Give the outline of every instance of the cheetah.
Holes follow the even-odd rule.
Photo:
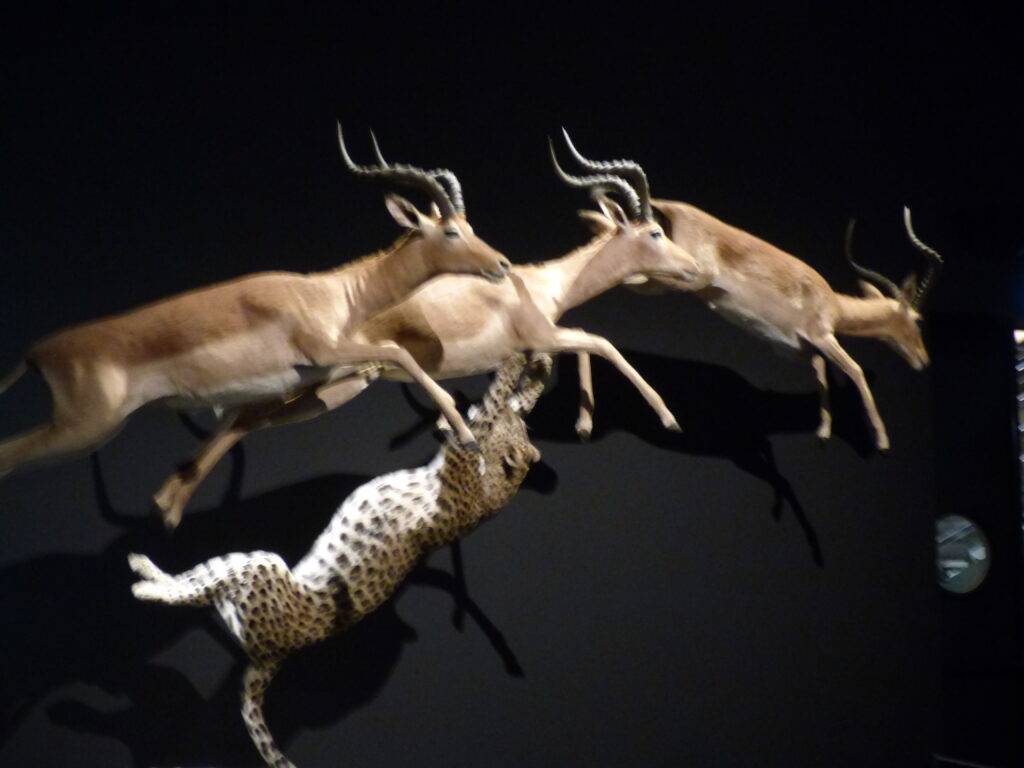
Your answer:
[[[356,489],[346,498],[307,554],[292,569],[274,552],[235,553],[211,559],[175,577],[162,571],[145,555],[130,554],[129,566],[141,579],[132,585],[133,594],[140,599],[175,605],[214,606],[250,660],[242,680],[241,713],[249,734],[264,761],[272,768],[294,768],[272,738],[263,716],[264,693],[283,662],[292,652],[341,632],[382,605],[427,552],[454,541],[509,503],[540,453],[530,442],[522,415],[531,411],[551,370],[551,357],[516,355],[501,365],[481,404],[470,410],[470,421],[481,451],[477,453],[450,439],[427,466],[384,474]]]

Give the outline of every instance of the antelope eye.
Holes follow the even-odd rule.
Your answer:
[[[444,232],[445,237],[450,239],[454,239],[460,237],[460,231],[453,229],[445,229]]]
[[[661,239],[664,235],[663,231],[659,230],[652,230],[650,233],[650,237],[654,239]]]

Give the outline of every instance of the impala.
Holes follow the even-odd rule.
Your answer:
[[[551,148],[557,174],[569,185],[591,191],[601,210],[580,212],[598,233],[590,242],[559,259],[512,267],[508,280],[498,283],[445,274],[394,306],[368,320],[354,333],[354,339],[369,345],[398,345],[432,376],[443,379],[493,371],[508,357],[522,351],[592,353],[608,359],[639,391],[668,429],[679,429],[675,419],[660,397],[607,339],[582,330],[559,326],[556,321],[568,310],[639,274],[687,283],[698,277],[697,265],[686,251],[673,243],[654,220],[646,190],[641,195],[623,179],[607,173],[571,177],[560,168]],[[357,395],[378,375],[397,380],[408,379],[407,372],[392,368],[358,371],[348,378],[308,390],[303,396],[283,405],[250,408],[240,418],[222,428],[202,450],[194,465],[170,478],[157,498],[175,500],[177,516],[197,486],[224,454],[248,432],[279,423],[306,418],[335,407]],[[605,191],[620,194],[629,212],[607,197]],[[378,152],[378,164],[386,164]]]
[[[692,293],[714,311],[785,351],[809,357],[817,378],[820,397],[820,421],[817,434],[822,441],[830,438],[832,425],[826,374],[826,358],[855,382],[874,432],[877,450],[888,451],[890,441],[861,366],[840,346],[836,334],[876,338],[891,345],[917,371],[929,363],[919,325],[923,302],[942,263],[942,257],[918,238],[912,227],[909,209],[904,209],[904,227],[913,246],[929,260],[928,270],[920,280],[911,275],[899,286],[879,274],[854,263],[852,255],[852,222],[846,236],[846,256],[859,275],[863,297],[835,293],[821,275],[803,261],[748,233],[719,220],[692,205],[668,200],[651,200],[651,204],[667,221],[667,232],[674,242],[694,256],[702,274],[699,282],[657,277],[651,282],[641,275],[631,281],[639,286],[645,282]],[[594,402],[586,361],[581,359],[582,403]],[[607,170],[607,164],[586,160],[565,136],[576,162],[595,170]],[[646,187],[642,172],[636,165],[616,170]],[[583,407],[580,421],[586,423],[589,415]]]
[[[25,463],[94,448],[111,435],[132,412],[151,401],[163,401],[175,407],[237,407],[227,424],[252,405],[286,401],[312,385],[328,382],[355,366],[386,363],[400,367],[425,388],[466,443],[472,446],[472,435],[459,415],[452,397],[433,381],[407,351],[396,345],[355,337],[355,330],[371,316],[396,303],[438,274],[453,272],[489,278],[467,277],[467,284],[502,281],[511,267],[503,256],[476,236],[466,219],[458,182],[448,170],[426,171],[407,165],[358,166],[349,158],[339,124],[338,138],[345,164],[358,177],[407,185],[427,193],[435,205],[435,215],[425,215],[404,198],[389,193],[385,203],[394,220],[408,230],[388,249],[330,271],[313,274],[281,272],[258,273],[172,297],[126,313],[63,330],[34,344],[16,370],[0,386],[0,392],[31,366],[42,374],[52,393],[53,411],[50,423],[0,443],[0,476]]]

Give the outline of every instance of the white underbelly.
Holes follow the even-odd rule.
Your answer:
[[[791,329],[781,327],[769,319],[753,313],[741,306],[732,305],[728,300],[722,301],[717,300],[709,303],[710,308],[731,322],[757,337],[767,341],[776,347],[789,352],[799,352],[803,346],[801,337]]]
[[[249,377],[207,388],[199,388],[189,391],[179,392],[164,399],[163,402],[171,407],[185,409],[208,407],[228,407],[270,400],[285,396],[307,386],[326,380],[328,369],[307,366],[287,369],[262,375]]]

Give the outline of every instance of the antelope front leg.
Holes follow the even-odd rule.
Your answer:
[[[555,327],[553,335],[553,339],[558,348],[544,351],[554,351],[596,354],[606,359],[616,367],[634,386],[658,415],[664,427],[674,431],[681,431],[677,421],[660,396],[625,359],[617,349],[605,338],[588,333],[580,329],[570,329]]]
[[[579,413],[575,427],[578,436],[583,440],[588,440],[592,433],[593,424],[594,398],[590,355],[580,351],[577,355],[578,365],[578,373],[580,388]]]
[[[812,365],[815,372],[818,385],[820,416],[819,426],[816,432],[818,439],[824,442],[830,439],[832,430],[832,418],[830,410],[829,391],[826,368],[826,360],[822,355],[814,354],[812,358]]]
[[[840,345],[834,335],[830,335],[815,343],[822,353],[854,381],[861,395],[865,410],[875,432],[877,449],[881,452],[889,451],[890,442],[883,422],[878,412],[874,399],[861,368]]]
[[[378,346],[369,344],[346,343],[320,355],[310,355],[311,359],[330,366],[359,363],[386,363],[400,367],[423,388],[434,401],[456,432],[460,440],[470,451],[475,451],[479,448],[472,433],[459,413],[453,397],[426,373],[407,350],[394,343],[385,343]],[[305,346],[300,339],[300,349]]]

